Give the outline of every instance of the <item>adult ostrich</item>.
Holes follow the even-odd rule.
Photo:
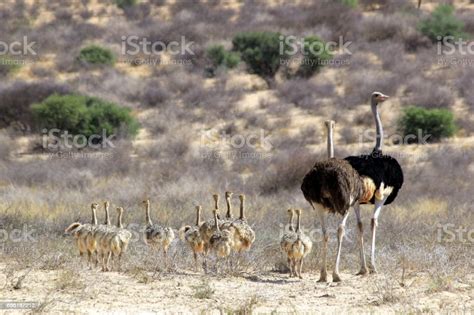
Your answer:
[[[376,273],[375,260],[375,242],[376,230],[378,223],[378,217],[381,211],[383,205],[388,205],[395,199],[403,183],[403,173],[399,164],[396,159],[388,155],[383,155],[382,151],[383,139],[383,128],[378,110],[378,106],[389,97],[379,92],[373,92],[371,96],[371,107],[376,126],[376,143],[371,155],[350,156],[345,158],[363,179],[369,179],[369,181],[364,180],[365,196],[354,207],[358,223],[361,266],[361,270],[358,274],[366,274],[367,270],[364,251],[363,240],[363,229],[360,214],[359,204],[374,204],[374,209],[371,221],[372,238],[371,243],[371,256],[369,268],[371,273]]]
[[[320,278],[318,282],[327,282],[327,249],[328,239],[326,222],[328,213],[338,213],[343,216],[338,228],[338,244],[335,268],[333,272],[333,281],[336,282],[342,281],[339,274],[339,265],[342,242],[345,231],[345,225],[349,212],[350,207],[357,203],[363,194],[363,183],[358,173],[351,166],[347,161],[334,158],[333,139],[333,131],[334,121],[326,121],[328,153],[328,159],[316,162],[312,169],[306,174],[301,185],[301,189],[305,198],[317,212],[320,220],[323,237],[321,273]]]

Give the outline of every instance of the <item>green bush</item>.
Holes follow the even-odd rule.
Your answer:
[[[123,135],[136,135],[138,128],[138,122],[132,117],[128,108],[121,107],[113,103],[96,98],[86,96],[70,94],[64,95],[53,94],[46,99],[41,103],[32,105],[32,112],[35,121],[40,128],[52,129],[56,128],[70,133],[74,135],[82,135],[89,137],[92,135],[102,135],[104,131],[108,135],[123,133]]]
[[[453,136],[456,130],[456,126],[454,120],[453,113],[446,109],[427,109],[419,107],[408,107],[403,112],[403,114],[399,122],[399,130],[403,133],[404,137],[411,135],[416,137],[411,139],[414,141],[422,140],[418,138],[419,134],[419,130],[422,130],[422,137],[426,135],[431,135],[427,140],[429,142],[435,142],[441,139]]]
[[[279,33],[269,32],[244,32],[236,35],[233,39],[233,50],[240,52],[242,60],[246,62],[251,72],[264,77],[273,77],[278,70],[283,59],[286,59],[286,53],[288,45],[286,43],[283,36]]]
[[[129,7],[134,5],[138,2],[135,0],[114,0],[115,3],[119,8],[124,9],[127,7]]]
[[[237,53],[233,52],[229,52],[225,50],[225,48],[221,45],[214,45],[207,48],[206,54],[209,59],[212,63],[214,68],[222,66],[230,69],[236,67],[240,61],[240,58]]]
[[[111,50],[95,45],[91,45],[86,47],[82,48],[79,54],[78,60],[84,63],[94,65],[113,65],[115,62],[115,57]]]
[[[425,19],[420,23],[419,27],[420,31],[434,42],[444,39],[446,37],[451,36],[453,37],[453,41],[459,38],[461,38],[466,35],[463,33],[464,23],[456,18],[453,13],[455,8],[451,5],[443,4],[437,7],[432,13],[431,16]]]
[[[309,77],[323,67],[325,62],[332,59],[332,55],[330,51],[326,49],[326,43],[317,37],[315,36],[309,36],[304,39],[304,55],[303,62],[298,70],[298,74],[305,77]]]
[[[354,8],[358,6],[358,0],[341,0],[341,2],[345,5],[350,6],[348,7]]]

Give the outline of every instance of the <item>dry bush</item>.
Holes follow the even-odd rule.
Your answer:
[[[272,156],[269,162],[270,167],[267,167],[265,174],[260,176],[260,181],[259,189],[262,194],[274,194],[279,192],[282,190],[291,190],[300,185],[304,176],[312,166],[316,160],[314,155],[310,154],[306,149],[300,149],[293,152],[282,152],[276,155]]]
[[[304,79],[291,79],[277,86],[279,97],[283,98],[286,101],[294,104],[298,107],[306,109],[311,109],[317,112],[319,107],[323,105],[323,99],[333,97],[335,93],[334,85],[331,83],[322,83],[316,84],[311,81]]]
[[[385,94],[392,95],[396,91],[397,83],[397,77],[391,73],[374,70],[362,70],[350,74],[345,90],[345,94],[350,96],[343,99],[343,105],[347,107],[351,107],[363,104],[368,104],[369,102],[370,94],[374,91],[380,91]]]
[[[59,84],[52,81],[46,80],[41,82],[30,83],[18,81],[6,86],[0,87],[0,112],[2,117],[0,126],[6,127],[13,122],[19,121],[24,124],[28,125],[32,125],[32,118],[30,109],[30,105],[41,102],[49,96],[55,93],[62,95],[67,94],[71,92],[71,88],[65,85]]]
[[[125,105],[131,107],[138,107],[140,99],[139,100],[136,96],[140,95],[142,81],[138,79],[126,75],[114,69],[102,70],[100,76],[93,73],[83,73],[69,83],[77,91],[83,94],[98,97],[121,105]]]
[[[447,107],[451,106],[454,102],[454,98],[453,93],[451,88],[444,86],[440,86],[437,84],[427,80],[426,78],[420,77],[416,77],[408,82],[407,86],[404,92],[407,97],[406,103],[409,105],[413,105],[428,108],[438,108]]]
[[[468,105],[470,112],[474,111],[474,92],[472,88],[472,87],[474,83],[474,75],[471,71],[467,71],[467,70],[461,72],[458,79],[456,83],[457,88],[459,89],[460,95],[464,98],[466,103]]]
[[[464,11],[464,12],[460,12],[457,16],[464,24],[464,30],[469,33],[474,34],[474,17],[471,11]]]
[[[139,96],[139,100],[141,104],[152,107],[162,107],[165,102],[172,97],[171,93],[170,93],[168,88],[161,82],[163,81],[155,80],[147,82]]]
[[[401,23],[400,16],[396,15],[391,15],[387,16],[383,15],[373,15],[375,16],[366,17],[363,21],[363,30],[362,32],[368,41],[380,41],[392,39],[396,37],[401,32],[404,25]]]
[[[0,133],[0,161],[5,161],[10,159],[10,155],[13,148],[13,144],[12,140],[9,135],[5,134],[4,132]]]

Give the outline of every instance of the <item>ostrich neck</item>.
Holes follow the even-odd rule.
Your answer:
[[[198,207],[197,212],[196,225],[199,226],[200,226],[201,220],[201,211]]]
[[[219,202],[218,198],[216,198],[214,199],[215,205],[215,209],[218,209],[218,200]]]
[[[228,198],[226,198],[227,209],[226,218],[230,218],[232,217],[231,210],[231,206],[230,199]]]
[[[105,225],[110,225],[111,223],[110,221],[109,210],[108,206],[106,206],[105,209]]]
[[[328,127],[327,145],[328,154],[328,158],[333,158],[334,156],[334,150],[333,135],[333,131],[331,123]]]
[[[118,214],[117,227],[119,228],[123,228],[122,221],[122,212],[121,210]]]
[[[290,213],[289,220],[289,230],[293,232],[294,231],[293,222],[293,216],[295,215],[291,214]]]
[[[297,214],[297,223],[296,232],[299,232],[300,230],[300,214]]]
[[[216,231],[219,231],[218,219],[217,212],[214,212],[215,227]]]
[[[245,219],[244,201],[244,200],[241,201],[240,210],[240,219],[243,220]]]
[[[91,222],[93,225],[97,225],[97,218],[95,208],[93,208],[92,211],[92,218]]]
[[[371,105],[372,112],[375,120],[376,128],[376,144],[374,148],[374,151],[382,151],[383,139],[383,129],[382,124],[378,110],[377,103],[375,100],[372,100]]]
[[[148,203],[146,206],[146,221],[148,226],[151,226],[152,224],[151,218],[150,215],[150,206]]]

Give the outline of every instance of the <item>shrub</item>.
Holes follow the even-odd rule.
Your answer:
[[[358,0],[341,0],[341,2],[345,5],[350,6],[348,7],[354,8],[358,6]]]
[[[454,121],[453,114],[451,111],[444,109],[426,109],[418,107],[409,107],[404,110],[399,122],[399,128],[404,136],[410,135],[414,136],[413,141],[418,141],[418,130],[422,130],[422,135],[431,135],[426,141],[431,142],[439,141],[440,139],[453,136],[456,130],[456,126]]]
[[[442,4],[437,7],[430,16],[422,21],[419,26],[420,31],[434,42],[447,37],[451,37],[453,41],[459,38],[463,37],[463,33],[464,23],[453,15],[454,7],[446,4]]]
[[[86,96],[70,94],[68,95],[61,95],[53,94],[41,103],[32,105],[32,109],[35,120],[40,128],[44,128],[51,129],[55,128],[66,131],[74,135],[82,135],[89,137],[92,135],[100,135],[104,132],[108,135],[114,134],[131,135],[135,135],[138,130],[138,123],[130,114],[130,110],[112,103],[104,101],[100,99]]]
[[[287,50],[287,46],[283,36],[279,33],[269,32],[244,32],[236,35],[233,39],[233,49],[241,53],[241,57],[250,68],[251,72],[266,77],[273,77],[278,70],[283,59],[285,59],[285,53]],[[282,52],[280,52],[280,42],[285,43],[282,48]]]
[[[210,61],[212,62],[214,69],[220,66],[222,66],[230,69],[236,67],[240,61],[240,57],[234,52],[230,52],[226,51],[222,45],[214,45],[207,48],[206,54]]]
[[[363,33],[368,41],[378,41],[385,40],[393,38],[400,32],[400,34],[404,26],[401,22],[401,16],[397,15],[383,16],[376,15],[367,17],[363,22]]]
[[[298,71],[298,74],[305,77],[308,77],[312,75],[325,65],[325,62],[332,59],[332,53],[327,49],[326,43],[319,38],[315,36],[309,36],[304,39],[304,57],[301,65]]]
[[[91,45],[81,49],[78,59],[82,63],[94,65],[113,65],[115,62],[115,57],[111,50],[95,45]]]
[[[420,107],[429,108],[435,108],[448,107],[454,104],[454,98],[452,89],[446,86],[439,86],[436,81],[430,81],[423,77],[418,77],[409,81],[405,90],[405,95],[408,97],[407,102],[415,105]]]
[[[124,9],[128,7],[134,6],[137,2],[136,0],[114,0],[115,3],[119,8]]]

